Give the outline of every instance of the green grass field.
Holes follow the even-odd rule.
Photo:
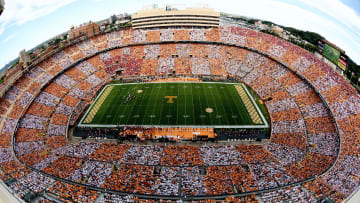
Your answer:
[[[261,119],[261,123],[255,124],[252,119],[246,107],[235,86],[246,88],[239,83],[207,83],[153,83],[131,84],[119,84],[107,85],[102,91],[94,102],[89,108],[80,122],[80,127],[114,127],[120,125],[155,126],[177,126],[200,127],[257,128],[268,128],[268,125],[257,105],[247,91],[247,95],[251,98],[245,103],[251,103]]]

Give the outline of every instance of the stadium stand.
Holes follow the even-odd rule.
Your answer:
[[[104,34],[83,41],[55,54],[34,67],[14,84],[1,99],[0,178],[15,195],[27,201],[30,195],[39,197],[42,202],[51,202],[51,197],[66,202],[123,201],[135,202],[144,199],[223,199],[238,201],[264,202],[297,201],[316,202],[327,198],[337,202],[343,201],[359,187],[360,162],[359,158],[360,108],[360,97],[354,88],[337,73],[310,53],[294,45],[272,36],[232,25],[222,25],[218,28],[200,29],[185,29],[133,30],[129,28]],[[115,73],[117,62],[123,70],[123,76],[139,77],[141,73],[146,76],[159,76],[170,73],[174,70],[178,73],[194,77],[201,75],[216,76],[226,75],[230,80],[244,82],[264,100],[271,117],[271,140],[263,145],[245,145],[237,144],[188,146],[176,145],[172,146],[132,144],[111,144],[95,141],[71,143],[66,139],[69,121],[74,117],[78,118],[88,104]],[[227,131],[222,133],[238,135],[238,131]],[[112,50],[105,50],[109,46]]]

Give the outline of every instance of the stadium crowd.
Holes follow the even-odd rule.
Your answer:
[[[360,132],[360,98],[357,92],[337,73],[310,53],[292,44],[272,36],[232,25],[223,25],[219,28],[205,29],[143,30],[125,29],[108,33],[70,46],[45,60],[25,74],[13,85],[1,100],[1,123],[0,156],[1,178],[17,196],[23,198],[31,192],[38,194],[43,191],[65,201],[92,202],[99,197],[103,201],[121,199],[137,199],[132,196],[123,196],[96,191],[87,186],[135,194],[170,196],[198,196],[229,195],[244,192],[257,192],[257,198],[267,202],[290,201],[314,201],[328,197],[337,202],[346,199],[359,185],[360,162],[358,155],[360,144],[357,136]],[[271,141],[261,146],[227,145],[221,146],[204,145],[196,147],[188,146],[136,145],[121,145],[92,142],[70,144],[66,142],[67,126],[73,114],[77,119],[87,105],[119,69],[124,77],[138,77],[142,73],[149,76],[177,73],[187,75],[225,76],[234,80],[241,80],[256,92],[266,104],[271,118]],[[115,49],[87,59],[72,67],[68,67],[80,58],[91,55],[104,48],[135,43],[165,41],[190,39],[193,43],[160,44],[149,44]],[[217,41],[227,45],[198,44],[195,41]],[[31,168],[26,168],[11,155],[12,146],[19,160]],[[293,183],[298,184],[269,192],[261,190],[278,188]],[[241,47],[251,48],[259,52],[253,52]],[[253,196],[243,198],[255,201]],[[11,140],[14,135],[15,139],[13,146]]]

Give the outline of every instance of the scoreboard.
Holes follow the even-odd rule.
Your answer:
[[[325,42],[321,40],[319,41],[318,42],[318,51],[325,57],[344,71],[346,70],[348,58],[345,54],[346,53],[341,53],[338,49]]]

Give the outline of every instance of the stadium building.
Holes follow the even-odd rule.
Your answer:
[[[169,6],[164,9],[162,8],[158,8],[157,9],[155,5],[153,8],[149,9],[140,10],[135,14],[131,16],[134,29],[145,28],[175,27],[202,27],[207,28],[214,27],[218,27],[220,22],[220,13],[216,12],[212,9],[208,8],[188,8],[184,10],[180,10],[173,8]]]
[[[131,202],[169,200],[248,202],[339,202],[351,199],[360,184],[360,139],[360,97],[357,91],[336,71],[311,53],[291,43],[264,33],[231,24],[218,24],[218,14],[214,13],[214,26],[205,26],[200,22],[190,25],[159,26],[166,12],[176,12],[172,10],[156,14],[154,25],[136,24],[140,11],[132,16],[133,27],[128,26],[67,42],[61,46],[53,48],[42,57],[29,62],[25,69],[17,69],[17,74],[8,81],[0,101],[0,158],[0,177],[3,188],[20,202]],[[143,12],[144,19],[150,14]]]

